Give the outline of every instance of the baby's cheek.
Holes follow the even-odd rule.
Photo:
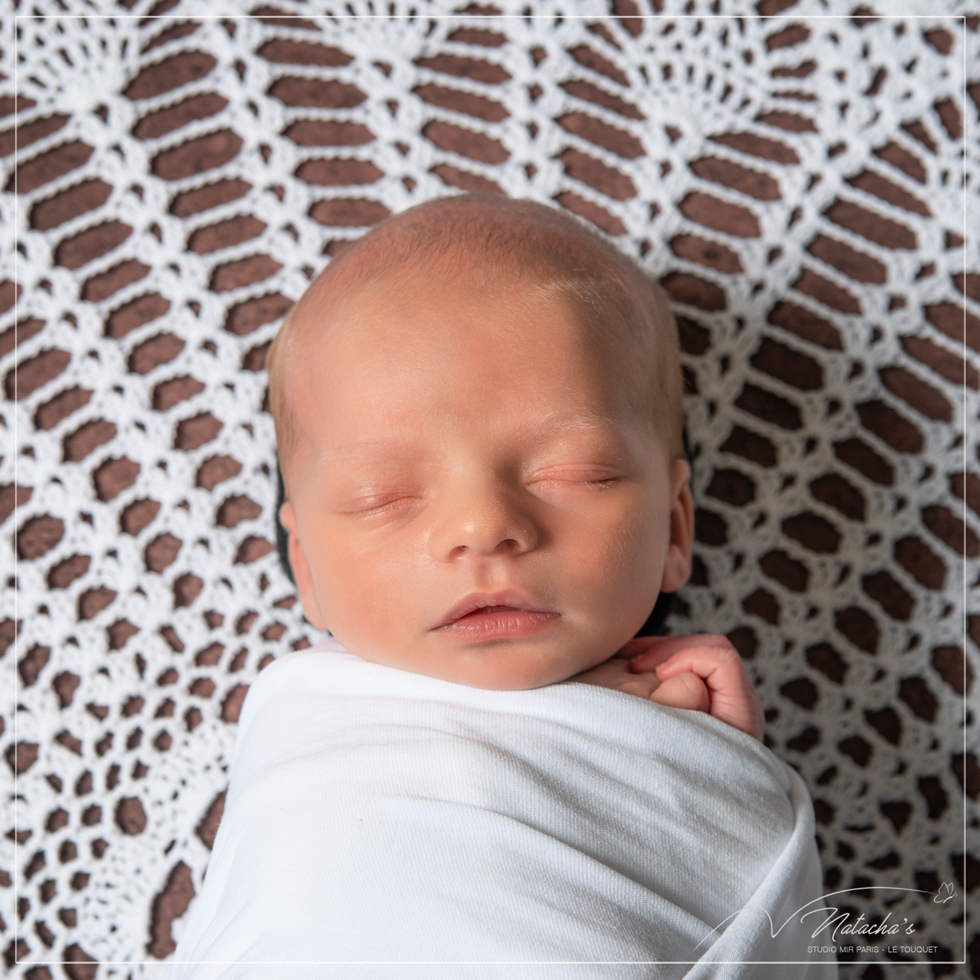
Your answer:
[[[363,645],[366,639],[388,640],[384,634],[397,624],[404,615],[400,600],[405,581],[410,576],[400,569],[397,550],[382,547],[366,548],[363,541],[351,540],[352,535],[336,534],[317,555],[320,572],[317,582],[328,626],[342,642],[348,638]]]
[[[598,604],[612,615],[619,617],[641,616],[639,626],[649,613],[658,593],[663,573],[662,537],[646,515],[626,508],[624,512],[601,513],[580,527],[574,529],[567,542],[567,551],[572,557],[567,565],[578,589],[586,600]]]

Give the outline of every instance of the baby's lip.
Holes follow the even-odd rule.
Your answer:
[[[470,613],[483,608],[496,607],[507,607],[523,611],[557,615],[531,596],[518,590],[505,590],[494,593],[471,593],[454,606],[449,612],[433,629],[437,629],[450,625]]]

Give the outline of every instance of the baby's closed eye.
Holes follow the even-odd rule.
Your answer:
[[[406,488],[381,491],[366,491],[359,495],[345,499],[337,504],[335,509],[338,513],[355,517],[378,515],[406,509],[416,504],[420,499],[420,493],[417,489]]]
[[[611,474],[608,469],[595,467],[588,468],[568,467],[562,467],[557,469],[534,473],[527,482],[529,486],[536,487],[553,485],[559,487],[570,487],[603,488],[611,486],[619,480],[619,476]]]

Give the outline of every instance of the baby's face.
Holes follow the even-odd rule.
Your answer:
[[[671,591],[687,580],[691,514],[687,462],[671,461],[651,422],[636,417],[611,368],[589,343],[578,311],[566,296],[504,278],[476,291],[434,277],[410,287],[375,282],[323,317],[314,309],[295,325],[285,384],[296,427],[295,449],[288,462],[289,499],[280,515],[290,535],[290,556],[305,613],[314,626],[328,628],[346,648],[366,659],[483,689],[528,689],[563,680],[606,660],[634,635],[649,614],[660,588]]]

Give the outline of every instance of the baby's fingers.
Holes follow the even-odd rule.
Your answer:
[[[761,702],[747,675],[739,654],[727,642],[725,647],[695,647],[682,650],[655,669],[661,682],[684,672],[691,672],[702,679],[710,692],[712,715],[761,741],[764,731],[764,716]]]
[[[635,672],[643,672],[654,669],[683,650],[696,648],[731,649],[731,642],[724,636],[709,634],[668,637],[646,637],[635,639],[622,648],[621,654],[630,658],[631,669]]]
[[[740,656],[726,639],[723,646],[706,644],[686,647],[673,654],[670,658],[656,668],[658,676],[663,680],[678,673],[686,671],[695,673],[704,680],[712,691],[719,690],[745,678],[745,672]]]
[[[650,700],[662,705],[708,713],[710,709],[710,697],[707,689],[698,676],[691,672],[683,672],[674,675],[659,685],[650,696]]]

